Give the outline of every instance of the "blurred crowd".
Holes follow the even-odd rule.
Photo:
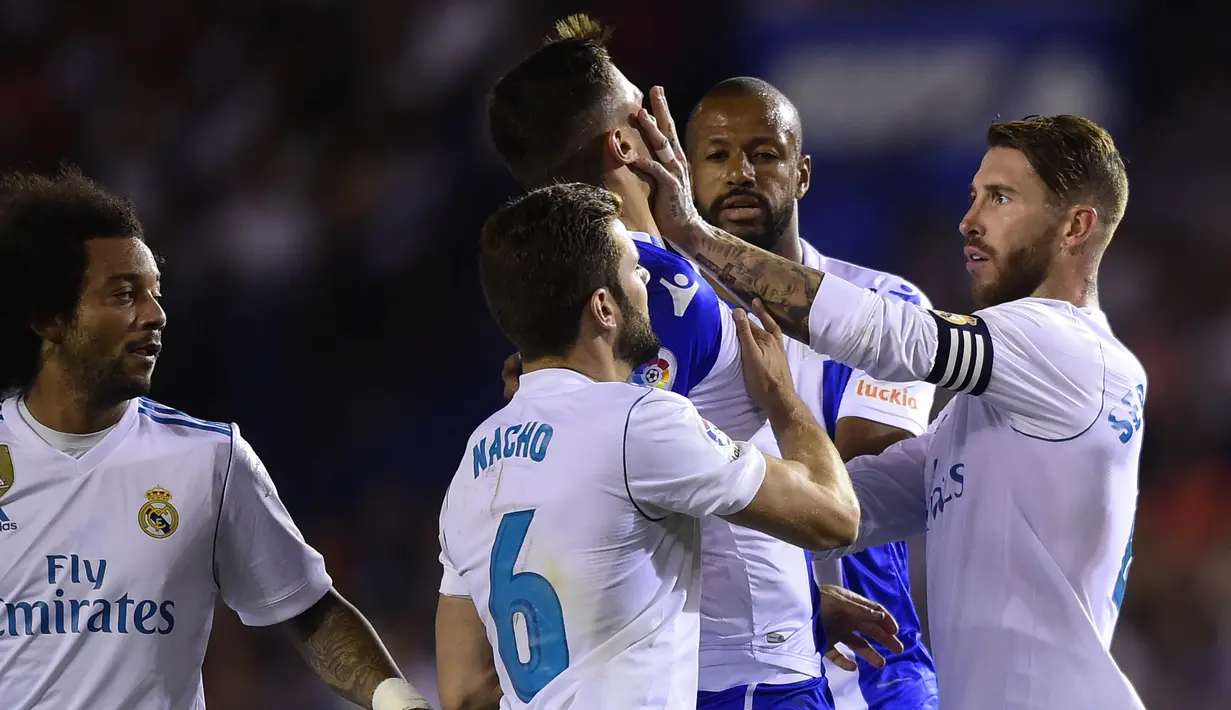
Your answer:
[[[153,396],[199,417],[240,422],[310,542],[324,552],[338,588],[370,615],[412,680],[430,691],[437,570],[436,517],[441,496],[472,426],[501,403],[499,365],[510,349],[488,318],[476,280],[475,253],[482,218],[515,191],[483,135],[484,94],[498,75],[533,47],[561,14],[584,9],[617,28],[612,53],[633,82],[666,85],[678,118],[717,79],[757,70],[745,60],[765,49],[742,33],[763,16],[819,22],[856,13],[922,25],[936,20],[917,3],[777,0],[699,2],[506,0],[347,2],[324,0],[81,0],[0,0],[0,169],[49,170],[68,160],[136,203],[152,245],[167,258],[163,287],[170,322]],[[1231,291],[1224,282],[1230,261],[1231,85],[1226,47],[1204,3],[1040,3],[1036,12],[1085,11],[1115,19],[1120,32],[1114,115],[1104,116],[1128,158],[1132,190],[1128,216],[1104,264],[1101,299],[1114,328],[1144,361],[1150,380],[1135,557],[1114,651],[1153,710],[1225,708],[1231,684],[1231,460]],[[861,208],[844,216],[841,236],[813,232],[806,225],[830,225],[837,201],[821,194],[804,200],[805,236],[825,252],[898,272],[922,286],[938,306],[959,312],[969,307],[956,230],[968,179],[983,149],[977,125],[963,151],[947,157],[865,147],[869,160],[952,160],[959,178],[943,186],[954,198],[934,201],[908,182],[841,198]],[[220,611],[207,660],[207,697],[214,708],[340,708],[272,632],[242,628],[230,611]],[[986,2],[939,2],[951,19],[978,13]],[[942,120],[948,96],[920,98]],[[820,97],[800,98],[807,128]],[[844,180],[832,171],[819,179],[815,194]]]

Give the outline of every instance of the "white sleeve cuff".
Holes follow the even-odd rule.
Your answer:
[[[745,509],[752,501],[761,488],[765,476],[766,462],[763,454],[751,444],[746,442],[732,442],[739,454],[731,466],[739,464],[739,473],[728,476],[733,483],[733,488],[722,504],[714,509],[715,515],[732,515]]]
[[[863,329],[878,304],[878,297],[873,292],[830,274],[825,274],[809,313],[810,346],[813,350],[844,363],[860,344],[859,340],[852,336]]]
[[[263,627],[275,625],[294,618],[305,612],[324,597],[332,587],[332,581],[322,564],[316,574],[296,590],[277,600],[251,610],[236,611],[244,625],[252,627]]]

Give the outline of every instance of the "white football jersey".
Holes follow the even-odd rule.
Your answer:
[[[205,706],[201,672],[217,595],[251,626],[272,625],[297,616],[323,597],[332,585],[320,555],[307,545],[285,510],[264,467],[233,425],[201,421],[146,399],[134,400],[118,424],[79,458],[52,447],[23,419],[13,398],[0,408],[0,684],[5,710],[59,709],[202,710]]]
[[[733,442],[698,415],[691,402],[671,392],[624,383],[598,383],[570,370],[548,369],[524,374],[515,398],[475,430],[442,505],[440,532],[443,595],[471,598],[486,627],[504,695],[501,708],[694,709],[697,691],[701,548],[700,517],[741,511],[758,492],[765,472],[765,458],[750,445]]]
[[[929,618],[943,707],[955,710],[1144,707],[1109,652],[1130,565],[1146,375],[1136,357],[1115,338],[1103,313],[1054,300],[1027,298],[987,308],[968,316],[927,310],[875,295],[826,274],[810,314],[811,347],[889,381],[925,380],[958,393],[924,435],[895,445],[879,456],[857,458],[848,465],[862,508],[860,546],[900,540],[926,530]]]
[[[703,521],[703,570],[700,690],[715,691],[755,683],[786,684],[822,675],[822,661],[813,633],[814,605],[807,555],[802,549],[752,529],[735,525],[713,516]],[[901,428],[917,435],[925,431],[933,402],[934,386],[924,383],[887,383],[814,352],[808,345],[787,338],[786,345],[796,391],[832,436],[838,419],[855,416]],[[804,265],[839,275],[861,287],[929,308],[930,304],[919,289],[896,276],[825,257],[804,241]],[[862,696],[858,673],[842,671],[826,663],[832,692],[839,703],[845,695]],[[817,560],[817,583],[845,584],[840,559]],[[751,441],[759,450],[777,456],[781,455],[769,423],[765,423]],[[878,598],[887,607],[905,617],[895,606],[898,599]],[[696,405],[709,418],[715,418],[700,402]],[[874,597],[873,591],[851,586],[857,591]]]

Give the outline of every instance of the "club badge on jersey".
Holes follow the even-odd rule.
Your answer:
[[[147,501],[138,511],[138,522],[143,532],[155,539],[163,539],[169,537],[177,530],[179,522],[179,515],[177,509],[171,504],[172,494],[161,486],[157,486],[145,492]]]
[[[11,520],[3,511],[2,500],[5,495],[13,486],[15,482],[15,473],[8,445],[0,445],[0,532],[8,532],[16,530],[18,526],[16,522]]]

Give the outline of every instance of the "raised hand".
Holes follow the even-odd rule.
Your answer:
[[[754,300],[753,307],[756,315],[763,325],[759,326],[740,308],[733,313],[738,338],[741,346],[741,355],[745,386],[753,400],[764,409],[769,410],[782,403],[784,396],[794,393],[794,386],[782,332],[760,300]]]
[[[705,225],[694,205],[690,169],[662,88],[656,85],[650,92],[652,114],[643,108],[636,114],[642,135],[647,145],[654,153],[654,159],[639,156],[631,166],[654,181],[655,188],[651,198],[654,217],[662,237],[672,243],[684,253],[691,255],[696,246],[694,230]]]

